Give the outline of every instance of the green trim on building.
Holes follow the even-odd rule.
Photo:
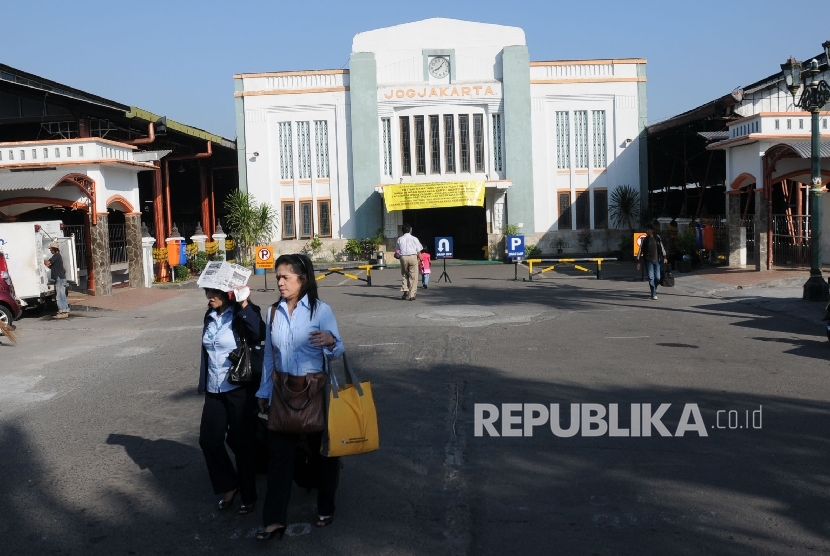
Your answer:
[[[243,192],[248,192],[247,179],[247,158],[246,153],[244,97],[235,97],[236,131],[237,135],[236,150],[237,148],[238,171],[238,176],[239,190]],[[243,79],[239,78],[234,78],[234,93],[244,92]]]
[[[641,81],[637,83],[638,99],[638,138],[639,160],[640,190],[641,208],[644,209],[648,207],[649,188],[648,177],[648,159],[647,136],[646,127],[648,123],[647,112],[647,106],[646,81]],[[646,64],[637,64],[637,78],[646,78]]]
[[[357,52],[351,54],[349,65],[349,82],[351,145],[353,188],[354,224],[354,237],[361,238],[374,236],[379,228],[383,228],[382,215],[382,201],[380,195],[374,189],[380,182],[380,163],[379,118],[377,96],[377,68],[374,53]]]
[[[534,204],[532,142],[529,54],[527,46],[507,46],[502,51],[504,118],[504,145],[506,177],[514,181],[508,193],[510,201],[505,223],[515,224],[522,223],[521,233],[535,233],[534,218]]]
[[[224,138],[220,136],[167,118],[166,123],[168,129],[193,137],[205,140],[227,148],[236,148],[234,141]],[[129,111],[124,115],[128,118],[135,118],[150,123],[155,123],[163,117],[138,107],[131,106]]]

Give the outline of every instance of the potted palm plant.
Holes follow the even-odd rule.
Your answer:
[[[557,254],[561,254],[563,253],[563,249],[567,247],[567,243],[562,236],[558,236],[554,242],[554,246],[557,250]]]
[[[229,194],[224,204],[228,212],[226,219],[229,229],[237,241],[240,260],[240,264],[244,266],[253,266],[254,260],[253,250],[256,245],[270,242],[276,233],[278,222],[278,214],[275,208],[267,203],[258,204],[253,195],[237,190]]]
[[[608,211],[610,220],[614,227],[627,230],[628,232],[621,243],[620,248],[623,256],[627,257],[632,256],[632,251],[628,247],[628,242],[625,237],[632,237],[635,226],[640,222],[640,195],[638,190],[629,185],[624,185],[614,189],[611,194]]]

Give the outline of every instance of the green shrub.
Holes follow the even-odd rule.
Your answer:
[[[195,256],[191,259],[190,263],[190,267],[193,273],[197,275],[200,275],[206,266],[209,259],[207,253],[203,252],[197,252]]]
[[[176,281],[184,281],[188,279],[190,275],[190,270],[185,266],[175,266],[174,269],[175,277]]]
[[[578,242],[581,248],[587,253],[593,244],[593,234],[591,230],[587,229],[583,229],[578,232]]]
[[[535,244],[525,244],[525,258],[538,257],[542,255],[542,250]]]

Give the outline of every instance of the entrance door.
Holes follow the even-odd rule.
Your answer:
[[[416,209],[403,211],[403,221],[410,224],[413,228],[413,233],[427,250],[435,257],[435,237],[452,236],[454,245],[454,258],[458,259],[477,260],[485,258],[483,248],[488,244],[485,209],[481,207],[452,207],[448,208]]]

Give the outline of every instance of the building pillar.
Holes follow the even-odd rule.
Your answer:
[[[756,271],[768,270],[767,265],[768,247],[767,243],[769,230],[768,209],[767,199],[764,190],[755,189],[755,213],[754,218],[755,234],[755,246],[754,250],[755,266]]]
[[[221,225],[218,225],[216,230],[212,236],[212,240],[217,242],[218,246],[216,256],[216,260],[227,261],[226,244],[225,242],[228,235],[223,232]]]
[[[683,218],[679,217],[675,219],[677,226],[677,230],[678,234],[682,234],[688,227],[691,222],[691,218]]]
[[[670,231],[671,227],[670,225],[673,219],[670,217],[662,216],[657,218],[657,220],[660,225],[660,232],[666,231]]]
[[[382,198],[373,188],[380,182],[380,143],[378,122],[379,118],[377,95],[377,67],[374,52],[353,52],[350,57],[349,68],[351,143],[352,176],[354,212],[351,218],[354,222],[354,237],[360,238],[373,236],[382,225]]]
[[[737,193],[732,194],[726,193],[727,217],[728,243],[728,265],[731,267],[737,267],[744,268],[746,265],[746,228],[741,226],[741,195]]]
[[[90,243],[89,247],[91,255],[92,265],[92,269],[94,273],[94,287],[93,294],[107,296],[112,295],[112,279],[109,254],[109,244],[108,213],[99,213],[97,216],[97,225],[90,225]]]
[[[510,197],[507,214],[507,223],[519,226],[519,232],[528,235],[535,233],[534,216],[533,163],[532,156],[533,149],[531,125],[530,60],[527,46],[506,46],[502,53],[503,77],[504,135],[504,153],[506,177],[514,182],[510,189]]]
[[[155,243],[155,239],[151,237],[145,227],[142,227],[141,247],[143,268],[144,287],[151,288],[154,280],[154,266],[153,247]]]
[[[144,269],[142,251],[141,214],[126,214],[125,217],[126,246],[130,288],[145,288]]]

